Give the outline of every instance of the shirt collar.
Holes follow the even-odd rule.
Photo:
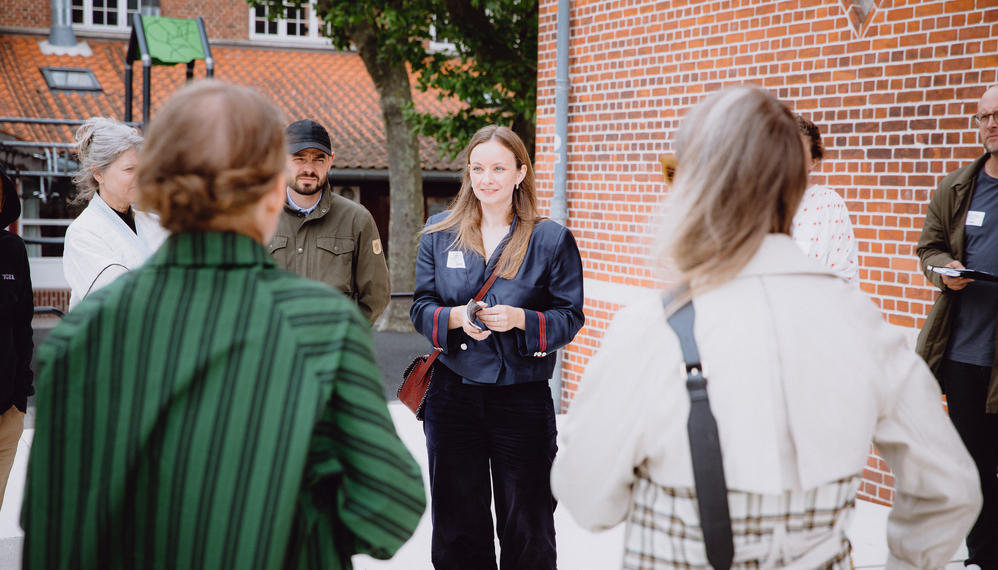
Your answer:
[[[815,261],[808,258],[800,249],[790,236],[785,234],[767,234],[757,252],[739,274],[739,277],[771,275],[776,274],[817,274],[835,276],[834,273]]]
[[[299,207],[292,199],[290,193],[290,187],[286,188],[287,202],[288,206],[294,210],[306,216],[313,212],[319,205],[322,201],[322,199],[325,189],[320,190],[320,194],[319,198],[313,206],[307,209]]]
[[[267,267],[276,267],[274,260],[264,247],[249,236],[232,232],[205,231],[201,232],[175,233],[166,240],[163,245],[148,261],[148,265],[171,266],[208,267],[260,266]]]

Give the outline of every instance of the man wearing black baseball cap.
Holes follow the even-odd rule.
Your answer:
[[[390,296],[390,279],[379,234],[372,216],[361,204],[333,193],[327,177],[334,155],[328,133],[320,123],[306,119],[291,123],[286,129],[289,156],[287,172],[287,202],[280,218],[278,228],[270,244],[270,251],[279,265],[301,276],[325,283],[351,297],[373,324],[387,306]]]

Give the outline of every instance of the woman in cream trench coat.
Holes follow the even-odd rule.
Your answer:
[[[711,96],[690,112],[677,139],[679,161],[664,244],[687,291],[670,303],[652,292],[618,313],[586,371],[563,427],[551,480],[555,495],[581,525],[594,530],[627,521],[624,568],[693,568],[707,565],[694,484],[687,428],[690,402],[678,339],[665,316],[691,297],[696,314],[694,330],[720,440],[734,542],[733,568],[850,568],[850,548],[846,533],[871,440],[895,474],[895,499],[887,524],[888,568],[942,568],[952,557],[980,509],[980,493],[975,467],[942,407],[940,390],[930,371],[865,294],[804,255],[789,236],[791,220],[807,182],[804,152],[792,114],[778,101],[759,87],[732,87]],[[727,145],[737,152],[718,152]]]

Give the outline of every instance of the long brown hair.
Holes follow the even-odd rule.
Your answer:
[[[792,113],[771,94],[755,86],[739,86],[725,89],[710,96],[694,108],[684,120],[677,139],[678,166],[672,194],[667,202],[666,216],[675,222],[665,226],[666,235],[660,243],[664,253],[672,259],[680,273],[680,281],[690,285],[689,297],[717,287],[736,276],[757,252],[767,233],[789,234],[793,218],[807,185],[807,157]]]
[[[465,158],[461,189],[449,208],[450,212],[446,218],[424,229],[423,233],[433,233],[457,228],[455,238],[450,247],[475,252],[485,258],[485,252],[480,229],[482,214],[481,206],[472,188],[469,162],[471,151],[480,144],[495,140],[511,151],[516,160],[516,170],[526,165],[526,175],[513,192],[510,224],[515,216],[517,224],[506,246],[499,257],[496,267],[500,277],[510,279],[515,277],[523,261],[535,223],[541,219],[537,209],[534,172],[524,143],[516,133],[504,126],[489,125],[476,132],[462,154]]]

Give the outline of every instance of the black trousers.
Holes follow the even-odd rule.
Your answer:
[[[429,459],[432,527],[432,563],[437,570],[488,570],[496,568],[495,546],[490,505],[494,493],[496,517],[495,533],[500,541],[500,569],[505,570],[553,570],[557,568],[553,513],[556,505],[550,487],[550,472],[556,449],[556,429],[552,396],[545,382],[500,387],[466,385],[443,365],[437,365],[425,405],[424,426]]]
[[[985,413],[985,405],[990,378],[991,368],[944,360],[939,372],[947,400],[949,415],[978,469],[983,497],[982,511],[967,537],[968,557],[965,564],[979,564],[983,570],[998,569],[998,415]]]

